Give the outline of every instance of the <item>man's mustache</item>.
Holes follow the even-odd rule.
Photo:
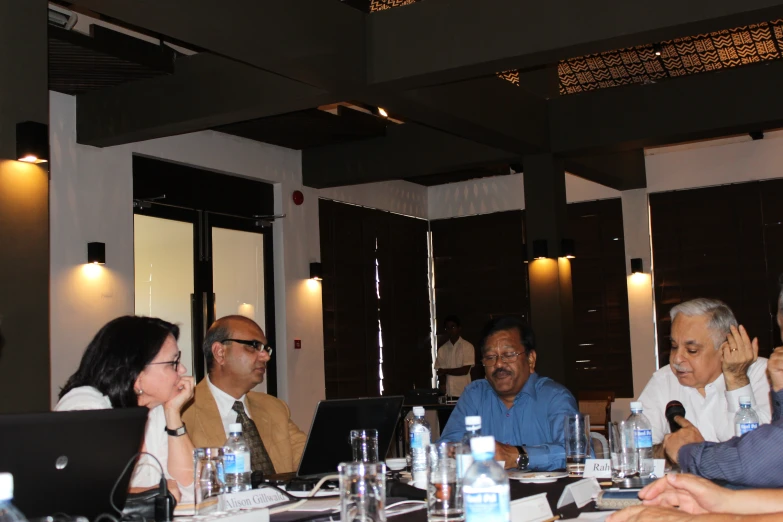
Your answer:
[[[492,375],[493,377],[497,377],[503,374],[507,375],[511,375],[512,372],[509,369],[505,368],[498,368],[493,371]]]

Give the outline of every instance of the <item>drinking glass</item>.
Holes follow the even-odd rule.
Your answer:
[[[353,454],[353,460],[357,462],[375,463],[379,461],[378,448],[378,430],[374,429],[364,429],[362,430],[351,430],[350,436]]]
[[[458,472],[458,460],[463,448],[463,443],[443,442],[429,445],[427,449],[428,478],[427,485],[427,505],[428,521],[433,522],[440,522],[463,521],[465,517],[463,505],[462,484],[463,477]]]
[[[626,479],[637,475],[636,469],[637,453],[634,445],[633,434],[627,425],[626,421],[610,422],[608,427],[609,431],[609,448],[611,460],[612,476],[612,482],[621,482]]]
[[[566,467],[568,472],[573,475],[583,475],[587,456],[590,455],[590,445],[591,441],[590,432],[590,420],[588,415],[578,413],[574,414],[565,414],[564,419],[564,433],[566,460]]]
[[[224,483],[223,452],[223,448],[195,448],[193,453],[194,457],[194,490],[196,515],[198,515],[199,506],[206,500],[211,497],[216,497],[225,490]]]
[[[341,503],[341,522],[386,522],[385,505],[385,477],[386,467],[384,463],[349,462],[338,465]]]

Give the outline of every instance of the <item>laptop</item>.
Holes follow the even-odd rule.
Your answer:
[[[117,514],[111,506],[109,498],[112,488],[130,459],[141,449],[149,410],[145,408],[118,409],[0,415],[0,472],[11,472],[14,479],[14,504],[29,520],[56,514],[86,517],[91,520],[101,513]],[[118,483],[113,503],[121,510],[124,505],[132,469]]]
[[[389,396],[387,397],[329,400],[320,401],[317,406],[297,473],[297,477],[313,477],[336,473],[338,465],[343,462],[353,461],[352,447],[350,441],[350,431],[356,429],[378,429],[378,452],[380,460],[384,460],[393,439],[404,398],[403,396]]]

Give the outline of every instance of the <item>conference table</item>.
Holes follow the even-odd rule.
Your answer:
[[[575,518],[582,512],[596,511],[595,502],[592,502],[580,509],[573,503],[565,505],[561,509],[557,509],[556,505],[563,491],[568,484],[578,481],[580,478],[564,478],[548,484],[538,484],[522,483],[517,480],[510,479],[510,492],[512,500],[524,498],[546,492],[548,501],[553,513],[560,516],[564,519]],[[287,512],[270,516],[270,522],[318,522],[332,519],[329,514],[309,512]],[[427,522],[427,512],[425,508],[418,510],[389,517],[388,521],[399,522]],[[404,499],[387,499],[387,504],[397,500]]]

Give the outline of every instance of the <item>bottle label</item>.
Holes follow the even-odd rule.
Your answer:
[[[636,448],[652,448],[652,433],[651,429],[634,429],[634,443]]]
[[[411,432],[410,436],[411,440],[410,445],[412,449],[423,449],[430,444],[430,433],[423,431],[421,432]]]
[[[510,498],[508,485],[499,485],[492,487],[485,487],[479,488],[468,486],[463,486],[464,504],[466,522],[489,522],[510,521]]]
[[[738,423],[739,431],[739,435],[742,435],[746,433],[754,430],[758,428],[758,423],[740,423],[739,425]]]
[[[237,474],[246,473],[251,471],[250,454],[249,452],[237,452],[224,455],[224,474]]]

